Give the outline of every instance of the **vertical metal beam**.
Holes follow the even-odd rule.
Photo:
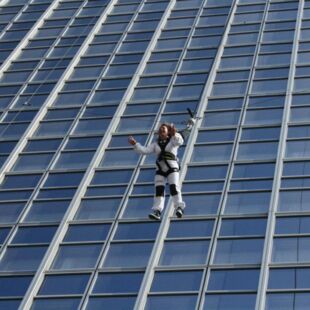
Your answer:
[[[182,168],[180,172],[180,183],[182,183],[185,177],[187,165],[190,161],[196,139],[198,134],[198,130],[201,125],[205,110],[207,106],[207,99],[211,93],[212,87],[224,48],[224,42],[226,42],[232,18],[236,9],[236,4],[238,0],[235,0],[230,11],[225,31],[223,35],[214,61],[199,104],[196,116],[199,118],[191,132],[191,133],[188,139],[187,146],[184,153],[182,163]],[[151,255],[148,264],[140,289],[135,306],[135,310],[142,310],[145,308],[147,300],[147,296],[151,286],[154,275],[154,268],[157,266],[164,243],[164,239],[168,231],[170,218],[173,214],[174,211],[172,199],[170,198],[166,207],[167,209],[165,217],[163,217]],[[206,0],[202,6],[202,8],[206,5],[208,0]],[[200,17],[201,11],[196,15]],[[193,26],[194,29],[196,22]],[[197,19],[198,22],[199,17]],[[190,35],[192,35],[192,31]]]
[[[268,283],[269,269],[269,263],[271,259],[274,232],[276,219],[275,215],[277,208],[279,198],[279,194],[283,164],[283,159],[285,155],[286,140],[291,103],[294,84],[295,66],[297,61],[298,43],[300,35],[302,21],[302,17],[304,5],[304,0],[300,0],[296,20],[296,24],[291,59],[285,103],[282,121],[282,126],[280,134],[274,179],[269,209],[263,254],[262,259],[260,276],[255,309],[258,310],[265,310],[266,295],[266,291]]]

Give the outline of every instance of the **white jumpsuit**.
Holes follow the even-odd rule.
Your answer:
[[[164,207],[164,188],[167,179],[170,186],[170,192],[172,196],[174,202],[175,208],[179,207],[183,209],[185,208],[185,204],[182,199],[179,181],[179,164],[177,160],[161,160],[156,162],[158,163],[160,169],[157,170],[155,177],[155,183],[156,193],[154,199],[152,210],[159,210],[161,213]],[[168,143],[165,147],[165,152],[172,153],[176,158],[178,148],[182,145],[184,141],[181,134],[177,133],[171,137]],[[145,155],[155,153],[158,157],[162,151],[157,141],[146,147],[142,146],[139,142],[134,145],[135,152]]]

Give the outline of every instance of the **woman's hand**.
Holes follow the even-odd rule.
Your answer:
[[[134,145],[137,143],[133,136],[129,136],[128,140],[129,144]]]
[[[170,134],[171,136],[175,136],[175,135],[177,131],[175,126],[173,125],[175,124],[171,124],[170,127]]]

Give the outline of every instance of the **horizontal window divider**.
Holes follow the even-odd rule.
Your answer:
[[[155,242],[155,239],[115,239],[111,240],[111,243],[124,243],[129,244],[139,242],[139,243],[148,242]]]
[[[222,165],[226,164],[226,166],[229,162],[229,160],[225,160],[227,161],[211,161],[213,162],[207,161],[207,164],[208,163],[214,165]],[[196,164],[201,165],[205,164],[206,162],[202,162],[196,161],[195,162]]]
[[[247,239],[251,240],[260,239],[264,239],[265,235],[234,235],[229,236],[219,235],[217,239],[218,240],[242,240]]]
[[[206,221],[212,221],[216,219],[216,215],[189,215],[185,217],[180,219],[173,217],[170,218],[170,222],[174,223],[179,222],[195,221],[199,222]]]
[[[178,265],[172,266],[174,265],[170,266],[166,265],[167,266],[160,266],[156,265],[158,266],[154,266],[154,270],[157,272],[158,271],[165,271],[169,272],[180,271],[204,271],[204,267],[198,266],[193,266],[195,265],[189,266],[176,266]]]
[[[121,198],[124,196],[120,195],[105,195],[103,196],[84,196],[84,199],[83,197],[82,201],[85,200],[93,200],[91,199],[95,200],[102,199]]]
[[[252,270],[259,269],[261,266],[261,264],[246,264],[244,263],[236,264],[231,263],[233,264],[210,264],[209,268],[211,269],[211,272],[215,270],[236,270],[243,269],[241,270],[248,269]]]
[[[170,243],[168,242],[174,242],[191,241],[207,241],[211,240],[211,236],[212,238],[211,234],[210,236],[200,237],[187,237],[171,238],[165,238],[165,240],[164,242]]]
[[[144,267],[100,267],[97,269],[98,273],[112,273],[133,272],[144,272],[146,268]]]
[[[90,293],[89,297],[92,299],[108,297],[116,297],[114,298],[121,297],[136,297],[138,293],[139,292],[133,293],[122,293],[114,292],[112,293]]]
[[[11,243],[7,246],[10,247],[25,247],[40,246],[44,246],[48,247],[50,243],[49,242],[27,243],[12,243],[12,240]]]
[[[233,140],[226,142],[227,141],[223,141],[209,142],[203,142],[195,143],[194,148],[194,150],[196,146],[208,146],[217,145],[232,144],[234,143],[234,140]]]
[[[270,270],[272,268],[276,269],[283,268],[309,268],[310,266],[310,264],[308,263],[300,262],[292,263],[294,262],[290,262],[284,263],[286,262],[280,263],[272,263],[272,261],[269,265]]]
[[[286,233],[287,234],[274,234],[274,235],[275,240],[277,237],[277,239],[282,238],[297,238],[295,237],[300,238],[305,238],[303,237],[309,238],[310,236],[310,234],[308,233],[301,233],[297,234],[299,233],[290,234]]]
[[[293,288],[281,289],[282,288],[276,289],[272,289],[268,288],[266,291],[267,295],[269,293],[292,293],[290,294],[295,293],[309,293],[310,291],[310,289],[304,288],[295,288],[291,287]]]
[[[168,291],[170,292],[164,291],[160,291],[156,292],[152,291],[148,292],[148,297],[157,296],[177,296],[175,295],[186,296],[197,295],[198,297],[199,289],[196,291]]]
[[[25,248],[30,247],[39,247],[46,246],[46,248],[48,247],[49,243],[43,243],[45,244],[41,243],[28,243],[26,244],[8,244],[7,248],[22,248],[27,247]]]
[[[279,139],[264,139],[256,140],[252,139],[254,140],[239,140],[238,143],[240,144],[255,143],[273,142],[279,142]]]
[[[280,188],[281,193],[282,192],[286,192],[300,190],[298,191],[308,190],[309,192],[310,188],[308,187],[297,187],[295,188]]]
[[[274,238],[279,238],[283,237],[283,238],[304,237],[310,237],[310,233],[293,233],[291,234],[287,233],[283,234],[279,234],[275,233],[274,236]]]
[[[271,193],[271,189],[265,190],[267,189],[251,189],[247,190],[230,190],[229,189],[228,194],[243,193],[257,193],[261,192],[266,193]]]
[[[204,293],[207,295],[213,295],[222,294],[220,295],[229,294],[255,294],[258,292],[255,290],[217,290],[219,291],[213,290],[208,290]]]
[[[106,240],[105,238],[104,240],[88,241],[63,241],[60,243],[60,247],[65,246],[74,246],[76,245],[80,246],[87,245],[104,245]]]
[[[259,159],[255,160],[236,160],[235,159],[234,164],[246,164],[250,163],[248,164],[255,163],[253,164],[258,163],[275,163],[275,159]]]
[[[200,183],[208,183],[219,182],[223,182],[225,181],[224,177],[223,179],[196,179],[198,180],[192,179],[185,179],[183,182],[183,184],[190,184],[195,183],[193,184]]]
[[[68,225],[73,226],[87,225],[107,224],[111,224],[113,223],[113,219],[89,219],[89,220],[87,219],[83,220],[85,219],[78,220],[80,219],[74,219],[70,221],[68,221]]]
[[[47,295],[36,295],[34,299],[34,301],[35,303],[35,300],[46,299],[47,299],[47,298],[52,300],[53,299],[60,298],[64,299],[69,298],[81,298],[83,295],[83,293],[79,294],[63,294],[65,295],[60,294],[56,295],[57,294],[53,295],[55,294]]]

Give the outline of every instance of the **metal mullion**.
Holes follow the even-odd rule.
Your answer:
[[[167,206],[168,213],[162,221],[151,255],[147,269],[140,290],[135,306],[135,309],[141,309],[145,307],[148,292],[151,284],[155,266],[159,258],[160,250],[163,246],[163,236],[167,233],[169,221],[169,215],[172,215],[173,211],[171,201],[170,199]],[[163,101],[166,102],[169,95],[176,79],[177,74],[183,59],[184,59],[186,47],[191,39],[195,29],[195,27],[203,11],[206,0],[198,9],[196,16],[192,25],[191,30],[188,35],[188,39],[179,58],[177,66],[173,74],[173,76],[168,86],[167,92]],[[154,124],[153,129],[157,125],[166,104],[164,103],[158,113],[158,117]],[[218,55],[213,58],[214,60],[212,67],[210,71],[214,70],[213,76],[215,76],[215,66],[216,60],[219,56]],[[187,147],[184,154],[183,161],[185,161],[186,155],[189,156],[189,148]],[[184,169],[181,173],[180,180],[184,179],[185,171],[184,173]],[[230,8],[230,13],[226,15],[228,19],[232,11],[232,7],[235,4],[232,4]],[[146,143],[150,143],[152,136],[150,136]],[[190,136],[187,146],[188,146],[191,140]],[[225,35],[225,32],[222,36],[222,42]],[[210,73],[209,78],[210,81],[210,76],[213,74]],[[200,102],[204,101],[202,99],[201,98]],[[220,42],[218,49],[221,45]],[[203,93],[201,97],[203,99]],[[227,20],[226,23],[227,26]]]
[[[118,109],[115,113],[105,134],[85,174],[81,182],[76,194],[72,199],[71,204],[60,225],[60,227],[52,242],[54,248],[50,246],[36,274],[35,279],[28,291],[22,303],[22,305],[28,309],[31,305],[31,301],[38,290],[39,286],[42,282],[44,277],[44,271],[51,265],[52,259],[50,252],[52,252],[56,255],[57,248],[66,231],[67,225],[66,221],[73,217],[76,210],[77,210],[78,204],[86,190],[87,185],[94,173],[94,167],[98,166],[99,163],[105,150],[105,146],[109,143],[110,133],[115,130],[119,119],[119,115],[125,109],[124,105],[126,98],[132,94],[133,85],[137,84],[137,78],[142,72],[144,68],[146,60],[155,44],[157,38],[154,34],[147,49],[147,51],[142,59],[138,68],[132,78],[131,84],[129,85],[125,94],[120,104]],[[135,18],[138,14],[140,7],[138,7],[132,19],[128,24],[127,29],[123,34],[122,38],[124,38]],[[154,33],[155,35],[160,28],[161,24]],[[144,1],[139,4],[142,8]],[[167,18],[163,16],[161,20],[165,20]],[[170,9],[166,9],[166,15],[169,10]],[[116,47],[117,50],[121,44]],[[107,239],[105,243],[108,243],[108,237]],[[122,42],[121,38],[119,42]]]
[[[265,242],[262,259],[259,283],[257,293],[256,310],[263,310],[265,307],[267,286],[268,282],[269,268],[269,263],[271,259],[271,255],[275,228],[276,211],[279,197],[281,182],[283,163],[285,156],[286,138],[288,130],[289,112],[290,112],[292,97],[294,83],[295,71],[296,70],[295,66],[297,62],[298,46],[298,42],[301,30],[302,17],[304,6],[304,0],[299,1],[299,5],[296,16],[296,21],[295,32],[291,54],[290,71],[288,76],[288,80],[285,104],[283,113],[282,126],[279,141],[274,177],[274,181],[270,200],[267,225]]]
[[[230,181],[232,176],[233,166],[236,162],[236,157],[238,149],[238,140],[240,143],[241,131],[241,127],[244,121],[250,87],[251,87],[254,75],[254,68],[257,61],[259,46],[260,46],[263,33],[263,30],[268,10],[269,4],[269,0],[265,1],[265,8],[264,13],[262,17],[261,24],[257,41],[253,56],[252,64],[250,68],[250,73],[248,79],[248,83],[244,98],[244,102],[241,108],[238,126],[234,142],[234,146],[232,151],[231,158],[229,163],[225,182],[219,207],[218,217],[215,224],[216,228],[216,232],[213,238],[212,242],[210,246],[211,250],[210,249],[209,261],[207,265],[208,267],[207,273],[201,294],[200,299],[200,305],[199,309],[202,309],[204,300],[204,295],[206,291],[207,286],[210,275],[210,263],[214,256],[215,252],[216,245],[216,241],[219,237],[220,226],[219,224],[222,220],[224,214],[223,212],[226,201],[229,188]]]
[[[130,90],[129,94],[125,97],[122,110],[124,112],[128,102],[134,90],[138,83],[138,79],[142,74],[144,68],[147,64],[147,59],[149,58],[152,48],[154,48],[155,44],[159,38],[160,34],[163,29],[161,29],[161,24],[159,24],[154,32],[152,40],[151,39],[152,44],[148,46],[148,51],[140,62],[143,66],[139,71],[141,72],[138,74],[136,74],[136,78],[133,86],[129,85],[128,88]],[[107,239],[105,248],[103,249],[100,260],[98,262],[97,266],[100,266],[105,258],[111,242],[116,242],[112,238],[114,235],[119,221],[122,222],[120,217],[125,206],[127,201],[127,198],[131,189],[130,185],[125,192],[116,216],[115,217],[114,222],[111,229],[110,234]],[[171,1],[167,7],[160,22],[163,24],[167,21],[168,15],[174,5],[175,1]],[[86,301],[90,293],[88,293],[93,286],[95,282],[97,275],[98,271],[97,271],[99,267],[96,267],[96,271],[94,275],[94,279],[92,284],[84,294],[84,305],[82,305],[83,309],[84,309],[86,305]],[[129,183],[132,184],[132,182],[137,176],[138,165],[134,169],[133,174]],[[117,124],[114,126],[116,130]],[[114,121],[116,122],[119,120],[117,119]],[[139,161],[141,163],[141,157]]]

